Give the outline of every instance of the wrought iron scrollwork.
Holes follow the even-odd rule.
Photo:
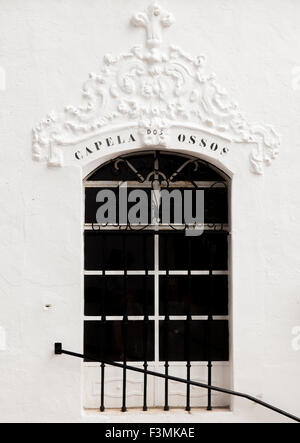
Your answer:
[[[159,192],[163,189],[183,189],[186,187],[197,190],[204,189],[224,188],[224,192],[227,193],[228,187],[226,178],[220,176],[220,180],[215,180],[210,184],[204,182],[209,182],[206,177],[207,171],[213,167],[203,160],[182,156],[182,163],[178,166],[172,158],[168,159],[168,170],[162,170],[160,162],[163,154],[157,151],[153,153],[153,161],[151,162],[141,159],[137,156],[132,156],[120,157],[110,162],[112,177],[118,180],[119,184],[132,183],[135,176],[137,186],[143,183],[143,187],[155,192]],[[97,231],[108,228],[113,228],[117,230],[135,230],[139,231],[149,229],[154,226],[152,224],[144,225],[133,225],[128,221],[127,225],[121,224],[100,224],[92,223],[92,230]],[[226,222],[216,223],[208,222],[205,226],[208,230],[221,231],[225,230]],[[171,223],[163,227],[178,231],[185,231],[188,227],[192,230],[193,226],[183,223],[179,226]]]

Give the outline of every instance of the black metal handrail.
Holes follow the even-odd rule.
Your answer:
[[[144,369],[138,368],[125,364],[103,360],[97,360],[98,363],[104,364],[120,368],[153,376],[185,384],[202,388],[213,391],[219,392],[238,397],[246,399],[260,405],[277,413],[293,420],[300,423],[300,418],[280,409],[258,399],[250,395],[223,388],[218,387],[177,377],[160,373],[155,372]],[[55,343],[55,354],[58,355],[62,355],[62,354],[71,356],[89,361],[95,361],[95,359],[90,357],[86,355],[64,350],[61,343]]]

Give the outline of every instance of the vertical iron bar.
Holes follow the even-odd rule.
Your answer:
[[[191,305],[192,291],[191,282],[192,284],[191,277],[191,238],[187,236],[188,246],[188,285],[187,308],[187,316],[185,324],[186,324],[185,337],[185,349],[187,364],[186,362],[187,372],[187,380],[190,381],[191,377],[191,369],[190,352],[191,318]],[[190,402],[190,384],[187,384],[186,401],[186,411],[191,411]]]
[[[104,347],[105,345],[105,336],[104,338],[105,333],[106,319],[105,311],[106,291],[107,287],[106,274],[104,258],[105,256],[105,245],[106,241],[105,234],[102,234],[102,277],[104,280],[104,288],[102,296],[102,300],[101,307],[102,305],[101,320],[102,325],[101,350],[101,359],[105,359]],[[102,361],[101,366],[101,400],[100,411],[104,413],[105,407],[105,390],[104,392],[105,386],[105,365]]]
[[[105,365],[103,362],[101,365],[101,402],[100,411],[103,412],[105,411],[104,398],[104,388],[105,370]]]
[[[214,245],[208,239],[209,257],[209,291],[208,314],[208,330],[207,334],[208,344],[208,384],[211,385],[212,381],[212,370],[211,349],[211,328],[213,320],[213,291],[213,286],[214,282],[213,280],[214,250]],[[210,411],[212,410],[212,394],[211,389],[208,389],[208,397],[207,410]]]
[[[207,368],[208,366],[208,384],[211,385],[212,377],[212,363],[210,359],[208,362]],[[211,391],[211,389],[208,389],[208,401],[207,410],[210,411],[212,410]]]
[[[147,371],[148,365],[147,357],[148,331],[149,324],[148,305],[148,275],[149,275],[147,259],[147,235],[144,235],[143,239],[144,259],[145,278],[144,279],[144,363],[143,365],[146,372]],[[145,371],[144,375],[144,386],[143,407],[143,411],[147,411],[147,374]]]
[[[165,320],[164,323],[164,339],[165,361],[165,372],[166,378],[169,374],[169,362],[168,358],[169,354],[168,350],[169,342],[168,338],[169,330],[169,320],[168,297],[169,275],[169,270],[168,247],[168,235],[165,235],[164,238],[165,252],[164,250],[165,255],[166,273],[167,280],[166,291],[164,295]],[[164,411],[169,411],[169,390],[168,379],[167,377],[165,380],[165,400]]]
[[[128,315],[128,308],[127,303],[128,305],[127,292],[127,256],[126,233],[123,233],[123,243],[124,265],[124,275],[123,286],[124,290],[123,294],[124,312],[122,326],[123,348],[123,362],[125,366],[127,362],[127,337]],[[121,412],[127,412],[126,403],[126,391],[127,373],[124,365],[123,372],[123,379],[122,402],[122,407]]]

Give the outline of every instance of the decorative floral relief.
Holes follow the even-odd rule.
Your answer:
[[[162,44],[161,30],[169,26],[174,22],[174,17],[155,3],[149,7],[148,12],[135,14],[131,22],[136,26],[146,27],[147,35],[146,46],[135,46],[129,52],[116,56],[109,54],[104,57],[104,64],[99,74],[91,73],[83,88],[83,105],[78,107],[67,106],[62,114],[51,113],[33,129],[33,158],[40,161],[45,160],[53,166],[62,164],[61,147],[71,145],[96,134],[108,125],[132,122],[137,124],[145,145],[168,145],[168,128],[177,122],[193,123],[203,130],[207,129],[216,135],[225,136],[235,142],[252,142],[256,144],[250,159],[254,171],[262,174],[264,166],[269,164],[277,155],[280,143],[280,137],[271,126],[249,124],[241,113],[237,104],[231,100],[226,91],[218,85],[215,75],[206,73],[206,59],[204,55],[195,57],[172,45],[166,48]]]
[[[166,119],[156,118],[151,119],[144,119],[140,120],[139,125],[139,132],[142,136],[143,141],[146,146],[167,146],[169,139],[169,134],[170,122]]]

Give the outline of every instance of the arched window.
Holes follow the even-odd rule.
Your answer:
[[[149,151],[117,158],[100,167],[85,179],[85,265],[84,352],[95,360],[126,362],[136,366],[228,388],[230,383],[229,352],[228,268],[229,232],[228,205],[228,177],[215,167],[202,160],[168,152]],[[189,389],[185,386],[103,365],[90,361],[85,363],[85,408],[94,408],[110,408],[148,406],[211,407],[224,407],[229,405],[229,398],[225,395],[194,388]],[[201,215],[201,209],[196,206],[204,202],[203,223],[195,222],[197,210]]]

